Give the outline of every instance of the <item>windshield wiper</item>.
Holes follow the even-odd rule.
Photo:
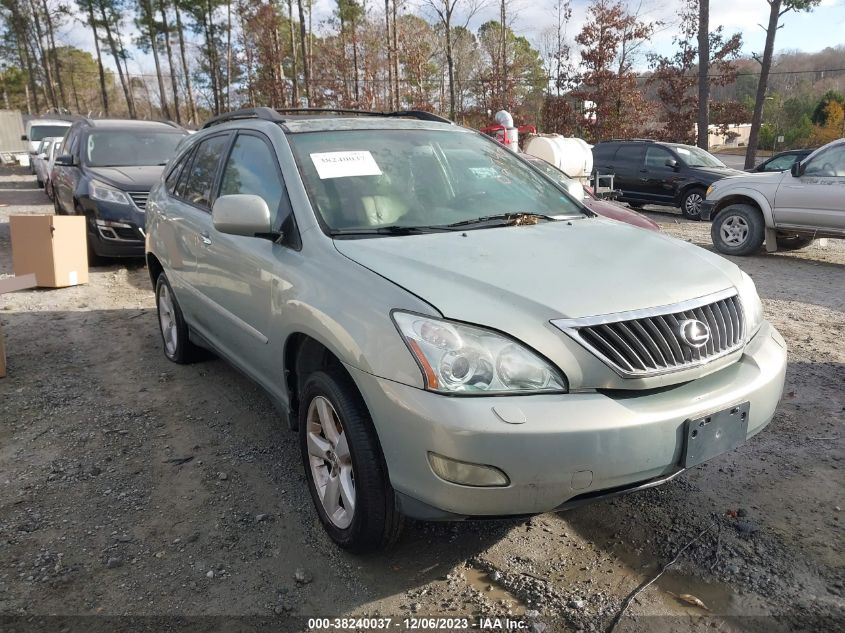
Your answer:
[[[415,226],[389,225],[388,226],[334,229],[330,231],[330,236],[348,236],[371,235],[410,235],[437,232],[449,230],[448,228],[439,226]]]
[[[457,222],[446,225],[446,227],[450,228],[482,226],[507,226],[536,224],[540,220],[557,221],[563,218],[544,214],[521,212],[514,213],[505,213],[481,217],[474,219]]]

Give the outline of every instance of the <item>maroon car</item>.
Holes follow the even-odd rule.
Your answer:
[[[582,187],[584,195],[581,202],[596,214],[614,220],[627,223],[638,227],[654,231],[660,231],[659,225],[647,217],[619,204],[598,198],[588,187]],[[579,181],[570,177],[565,173],[542,159],[522,153],[523,158],[539,169],[546,175],[564,186],[574,195],[573,189],[581,186]]]

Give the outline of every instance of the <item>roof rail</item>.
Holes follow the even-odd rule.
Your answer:
[[[420,120],[452,124],[451,120],[429,112],[418,110],[402,110],[389,112],[364,110],[333,108],[287,108],[273,109],[266,107],[256,107],[236,110],[213,117],[206,121],[202,127],[204,129],[226,122],[234,120],[255,118],[279,123],[284,121],[284,114],[348,114],[361,116],[384,117],[408,117]]]
[[[394,116],[399,117],[404,116],[426,121],[454,124],[454,122],[446,118],[427,111],[415,110],[402,110],[397,111],[382,113],[386,116]]]
[[[616,142],[624,141],[637,142],[649,142],[653,143],[655,142],[660,142],[654,139],[638,138],[613,138],[604,140],[599,142],[609,142],[607,141]]]
[[[363,116],[388,117],[407,117],[430,121],[453,124],[453,122],[436,114],[419,110],[403,110],[387,112],[383,111],[378,111],[334,108],[281,108],[276,111],[281,113],[304,114],[312,113],[341,114],[351,114]]]
[[[256,107],[236,110],[218,115],[207,120],[204,124],[201,129],[205,129],[215,125],[234,120],[254,118],[277,122],[284,120],[275,110],[267,107]]]

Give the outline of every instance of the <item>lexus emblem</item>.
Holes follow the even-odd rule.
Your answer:
[[[710,329],[707,324],[699,320],[693,319],[688,319],[680,322],[678,332],[681,341],[690,347],[697,349],[703,347],[710,339],[711,334]]]

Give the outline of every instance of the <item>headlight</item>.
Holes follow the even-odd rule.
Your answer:
[[[565,377],[537,354],[515,341],[495,332],[478,327],[404,312],[393,312],[393,318],[400,332],[423,371],[426,389],[443,393],[456,393],[471,394],[484,393],[567,392],[568,386]]]
[[[102,183],[95,181],[91,181],[89,188],[89,195],[92,199],[119,204],[131,204],[130,200],[125,193]]]
[[[746,326],[746,340],[749,340],[756,334],[763,322],[763,307],[752,278],[744,272],[741,272],[741,281],[737,288],[743,309]]]
[[[713,190],[713,185],[710,185],[707,189],[706,191],[705,198],[709,196]]]

